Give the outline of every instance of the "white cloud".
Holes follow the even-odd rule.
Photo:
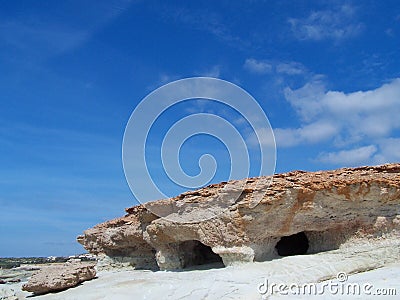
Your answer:
[[[278,147],[289,147],[304,144],[317,143],[331,139],[332,145],[338,148],[347,148],[342,150],[321,154],[318,161],[335,164],[353,165],[362,162],[379,163],[400,160],[400,139],[393,137],[400,128],[400,77],[373,90],[346,93],[337,91],[327,91],[322,81],[318,80],[305,84],[302,88],[295,90],[289,88],[285,89],[285,96],[300,117],[301,126],[298,128],[274,129]]]
[[[400,128],[400,97],[400,77],[374,90],[347,93],[335,91],[324,91],[325,87],[321,82],[309,83],[299,89],[294,91],[288,88],[284,91],[287,99],[305,122],[314,122],[321,119],[334,121],[337,127],[343,129],[348,136],[383,137],[387,136],[395,129]]]
[[[317,115],[321,113],[321,109],[320,100],[324,97],[325,93],[325,87],[321,80],[315,80],[314,81],[307,83],[301,88],[294,90],[287,88],[284,91],[285,98],[290,102],[302,119],[302,120],[307,121],[314,119]]]
[[[326,163],[337,165],[342,165],[351,166],[370,163],[374,155],[377,151],[377,147],[374,145],[366,146],[349,150],[343,150],[336,152],[322,153],[318,158],[319,161]]]
[[[291,26],[292,31],[297,38],[301,40],[320,40],[327,39],[340,40],[355,36],[362,30],[363,26],[361,23],[356,22],[355,8],[349,5],[343,5],[337,9],[316,11],[311,12],[309,16],[305,18],[290,18],[288,21]]]
[[[379,145],[380,151],[374,158],[377,164],[378,163],[379,164],[389,162],[399,162],[400,160],[400,138],[387,138],[389,139],[384,139],[380,141],[379,140]]]
[[[328,122],[322,122],[317,122],[306,125],[300,128],[294,129],[290,128],[284,129],[278,128],[274,130],[277,145],[281,147],[288,147],[295,146],[302,143],[306,143],[311,144],[320,142],[326,140],[330,138],[336,134],[338,130],[335,125]]]
[[[254,58],[249,58],[248,60],[247,58],[244,64],[244,68],[249,71],[253,73],[263,74],[272,72],[272,65],[266,61],[253,59]]]

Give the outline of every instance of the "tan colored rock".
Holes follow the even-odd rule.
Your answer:
[[[22,286],[22,290],[35,293],[33,294],[44,294],[50,292],[64,290],[75,286],[85,281],[95,278],[96,274],[95,268],[95,263],[80,263],[72,262],[74,263],[54,264],[41,268],[38,272],[34,273],[27,283]]]
[[[85,235],[77,238],[78,242],[84,245],[86,249],[90,249],[91,254],[99,255],[99,269],[105,269],[111,266],[125,267],[134,266],[137,268],[157,268],[157,263],[155,257],[155,249],[143,239],[143,229],[157,217],[142,206],[131,208],[132,213],[120,218],[105,222],[85,231]]]
[[[230,265],[240,262],[263,261],[279,257],[281,253],[292,252],[297,255],[299,243],[307,243],[306,253],[315,253],[344,247],[355,240],[389,236],[393,238],[399,238],[400,222],[400,163],[371,167],[347,168],[331,171],[307,172],[297,171],[271,176],[232,181],[208,186],[199,190],[187,192],[174,198],[151,202],[126,209],[127,214],[123,217],[103,223],[85,231],[83,236],[78,237],[78,241],[91,253],[101,256],[107,265],[129,265],[139,268],[177,269],[206,261],[214,262],[216,253],[225,265]],[[282,237],[288,237],[287,241],[279,243]],[[295,240],[300,236],[306,241]]]

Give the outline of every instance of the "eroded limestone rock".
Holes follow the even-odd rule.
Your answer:
[[[95,267],[95,263],[78,263],[76,262],[68,263],[62,264],[54,264],[43,267],[38,271],[32,275],[28,282],[22,286],[22,290],[35,293],[33,294],[44,294],[50,292],[64,290],[75,286],[85,281],[93,279],[96,275]]]
[[[196,191],[190,191],[173,198],[148,203],[126,209],[127,214],[123,217],[103,223],[85,231],[83,236],[78,237],[78,241],[91,253],[104,257],[117,266],[119,261],[137,268],[177,269],[185,267],[192,259],[188,253],[195,251],[189,247],[199,242],[204,246],[204,254],[210,249],[220,256],[225,265],[231,265],[239,262],[262,261],[279,257],[276,246],[282,237],[303,233],[307,240],[308,245],[306,253],[314,253],[343,247],[355,239],[364,239],[389,236],[399,238],[400,222],[400,163],[371,167],[347,168],[331,171],[309,172],[297,171],[266,177],[253,178],[212,185]],[[216,216],[208,218],[210,211]],[[255,206],[254,199],[261,201]],[[205,221],[196,221],[199,216]]]

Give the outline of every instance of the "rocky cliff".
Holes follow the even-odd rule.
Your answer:
[[[196,191],[187,192],[170,199],[151,202],[126,209],[127,214],[120,218],[99,224],[85,232],[77,239],[88,251],[101,257],[99,266],[128,265],[140,268],[178,269],[193,265],[213,262],[230,265],[240,262],[262,261],[288,255],[314,253],[345,247],[354,240],[374,238],[399,238],[400,226],[400,164],[388,164],[374,167],[344,168],[332,171],[309,172],[297,171],[271,176],[232,181],[208,186]]]

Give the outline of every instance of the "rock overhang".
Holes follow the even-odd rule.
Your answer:
[[[183,258],[188,250],[181,244],[188,241],[197,241],[221,257],[225,265],[248,261],[260,261],[279,257],[275,246],[282,237],[304,232],[309,242],[309,253],[336,249],[352,238],[365,237],[399,230],[400,216],[400,164],[387,164],[371,167],[346,168],[330,171],[307,172],[297,171],[266,177],[252,178],[214,184],[195,191],[190,191],[173,198],[151,202],[126,209],[127,214],[123,217],[100,224],[86,231],[78,240],[89,252],[106,257],[108,261],[119,262],[141,268],[178,269],[184,267]],[[216,216],[197,222],[193,218],[206,215],[211,203]],[[184,223],[171,221],[168,216],[185,216],[188,222]],[[253,197],[262,194],[259,204],[255,206],[250,205]],[[230,200],[230,191],[235,195],[240,194],[234,200]],[[157,214],[168,218],[158,217]]]

